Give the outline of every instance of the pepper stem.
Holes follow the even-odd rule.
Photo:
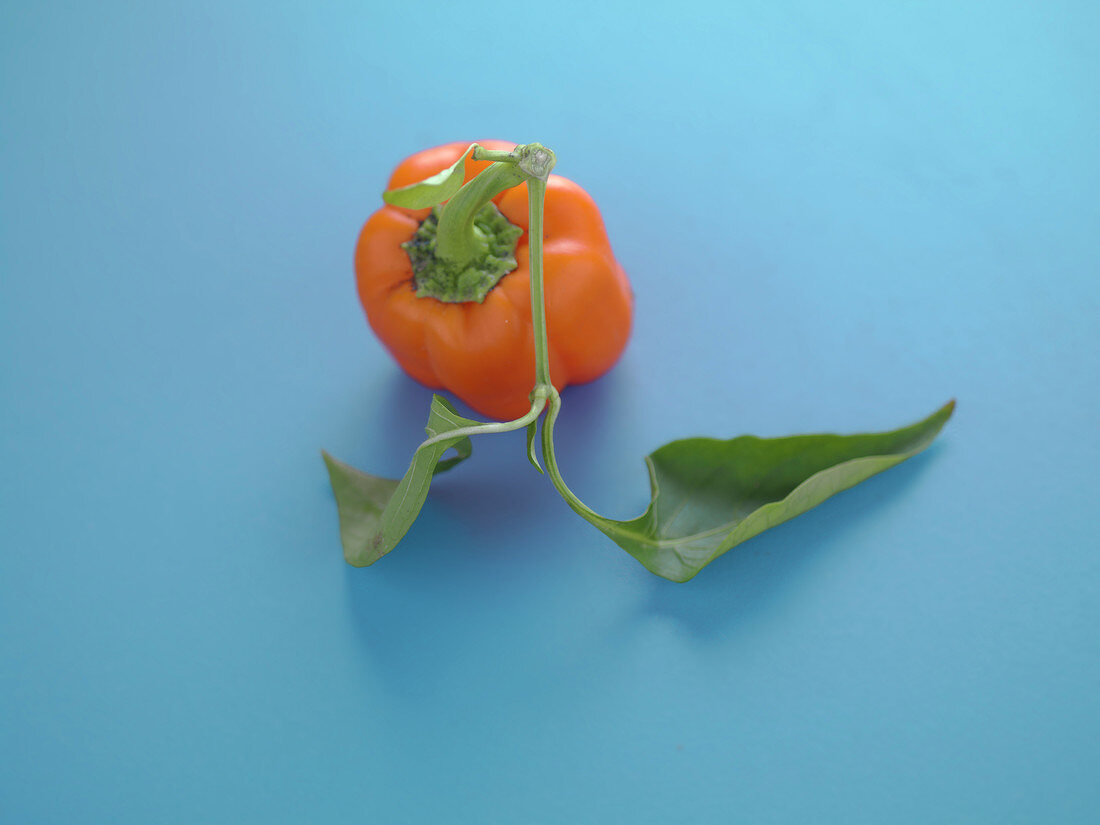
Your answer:
[[[455,196],[443,206],[440,212],[435,244],[435,255],[457,269],[476,261],[485,254],[488,248],[488,241],[484,233],[475,226],[475,219],[484,207],[500,193],[523,182],[527,177],[515,164],[506,162],[494,162],[491,166],[463,186]]]
[[[546,183],[545,177],[528,179],[529,221],[528,235],[529,239],[529,259],[532,321],[533,326],[536,360],[536,387],[552,387],[550,374],[543,277],[543,224]]]
[[[536,383],[531,395],[533,402],[556,395],[551,381],[544,291],[543,246],[545,199],[548,177],[556,162],[555,153],[540,143],[519,145],[509,152],[475,146],[471,154],[474,160],[493,160],[489,167],[463,185],[445,205],[438,207],[422,224],[416,236],[404,245],[410,256],[417,279],[418,293],[446,301],[481,300],[506,270],[500,269],[500,265],[509,263],[510,256],[503,257],[501,245],[509,240],[509,226],[518,236],[521,230],[510,225],[491,204],[492,199],[505,190],[526,182],[528,186],[529,220],[528,227],[531,313],[534,338]],[[441,284],[435,284],[430,277],[435,272]],[[497,268],[490,272],[488,264]]]

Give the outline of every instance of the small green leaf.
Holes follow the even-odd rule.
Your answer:
[[[452,166],[422,181],[383,192],[383,200],[388,204],[405,208],[417,209],[433,207],[451,199],[464,184],[464,161],[478,144],[470,144],[467,149]]]
[[[407,472],[400,481],[374,476],[360,471],[323,453],[338,508],[342,543],[346,560],[356,566],[370,565],[392,550],[409,529],[423,506],[434,474],[445,471],[471,455],[472,445],[468,436],[445,438],[417,450]],[[441,396],[434,394],[426,431],[431,438],[459,429],[479,425],[474,421],[464,418]],[[458,455],[442,460],[441,456],[452,446]]]
[[[535,440],[537,433],[537,420],[534,420],[528,425],[526,434],[528,459],[533,466],[541,475],[545,473],[538,460],[536,452]]]
[[[923,421],[895,431],[860,435],[810,435],[764,439],[747,435],[725,441],[708,438],[694,438],[670,442],[647,457],[652,501],[643,515],[630,521],[614,521],[570,503],[578,512],[656,574],[677,582],[687,581],[718,556],[754,536],[811,509],[833,495],[895,465],[927,448],[953,413],[953,400]]]

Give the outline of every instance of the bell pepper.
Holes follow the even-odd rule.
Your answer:
[[[580,186],[550,175],[557,157],[542,143],[443,146],[414,156],[399,167],[382,199],[389,205],[371,217],[361,236],[356,258],[360,293],[371,324],[404,368],[425,384],[446,386],[482,412],[508,421],[482,422],[465,418],[440,395],[434,395],[423,440],[401,480],[366,474],[323,453],[339,510],[344,557],[356,567],[374,564],[398,544],[421,512],[433,477],[470,457],[473,437],[527,429],[527,458],[548,479],[570,508],[660,577],[685,582],[729,549],[926,449],[953,413],[953,400],[918,423],[889,432],[848,436],[825,434],[783,438],[681,439],[662,446],[646,458],[651,490],[650,505],[634,519],[616,520],[593,511],[568,486],[557,463],[553,430],[563,402],[557,386],[597,377],[620,355],[630,330],[631,296],[624,274],[612,256],[598,211]],[[545,470],[535,452],[538,438]]]
[[[446,388],[480,413],[500,420],[518,417],[530,408],[529,394],[535,381],[535,336],[531,309],[528,186],[511,179],[500,189],[491,182],[435,209],[414,209],[386,204],[366,221],[354,252],[358,292],[371,328],[404,371],[427,388]],[[544,283],[550,378],[557,389],[599,378],[615,364],[627,344],[632,324],[633,298],[627,277],[614,257],[599,210],[591,196],[575,182],[552,174],[546,181],[544,224]],[[470,143],[453,143],[418,152],[402,162],[391,175],[388,190],[398,189],[442,172],[462,158]],[[465,181],[471,181],[491,164],[469,158],[465,164]],[[500,141],[481,141],[478,145],[488,150],[511,151],[516,144]]]

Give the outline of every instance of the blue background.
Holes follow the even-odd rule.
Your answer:
[[[1088,823],[1100,807],[1098,589],[1100,217],[1100,16],[1096,3],[940,3],[676,3],[661,12],[622,4],[60,4],[6,4],[0,29],[0,813],[3,823],[620,823]],[[638,296],[634,337],[621,365],[597,384],[566,391],[558,452],[571,485],[599,511],[628,518],[648,499],[642,455],[673,437],[887,429],[921,417],[954,395],[960,409],[933,450],[723,557],[686,586],[660,581],[574,515],[524,461],[522,433],[478,441],[473,460],[442,479],[399,550],[369,570],[344,565],[320,448],[376,473],[399,476],[420,439],[430,394],[399,373],[367,328],[353,288],[351,249],[394,164],[420,147],[487,137],[543,142],[557,150],[560,171],[594,193]]]

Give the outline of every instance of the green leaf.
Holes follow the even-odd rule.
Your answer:
[[[833,495],[895,465],[927,448],[953,413],[954,400],[924,420],[910,426],[890,432],[856,435],[809,435],[764,439],[748,435],[728,440],[693,438],[668,443],[647,457],[652,500],[644,514],[628,522],[608,519],[570,501],[572,507],[657,575],[678,582],[688,581],[718,556],[754,536],[811,509]]]
[[[383,199],[387,204],[405,208],[417,209],[433,207],[451,199],[464,184],[464,161],[478,144],[471,144],[468,148],[452,166],[422,181],[384,192]]]
[[[528,459],[532,465],[541,475],[545,473],[539,462],[536,452],[536,444],[535,440],[537,432],[537,419],[528,425],[526,433]]]
[[[360,471],[323,453],[338,507],[341,535],[346,561],[355,566],[370,565],[392,550],[408,530],[424,505],[433,474],[449,469],[470,456],[472,445],[469,436],[457,435],[419,447],[406,473],[400,481],[371,475]],[[443,436],[448,432],[472,426],[478,426],[478,422],[463,418],[442,396],[434,395],[426,431],[430,437]],[[457,455],[441,461],[444,453],[453,446]]]

